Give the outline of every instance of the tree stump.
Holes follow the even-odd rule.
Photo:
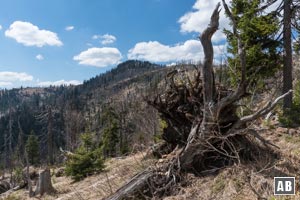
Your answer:
[[[10,189],[10,185],[7,181],[3,180],[5,181],[1,181],[0,184],[0,194],[1,194],[9,190]]]
[[[46,193],[49,194],[54,192],[55,191],[52,185],[50,171],[51,170],[47,168],[39,173],[39,179],[37,185],[37,187],[34,193],[36,195],[41,195],[41,196]]]

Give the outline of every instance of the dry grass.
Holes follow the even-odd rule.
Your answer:
[[[298,191],[295,196],[273,196],[273,177],[278,176],[295,176],[297,181],[300,180],[300,147],[300,140],[298,135],[289,135],[288,133],[279,131],[279,129],[262,129],[258,133],[281,149],[275,149],[281,157],[274,160],[266,157],[248,164],[231,166],[222,170],[217,174],[203,177],[198,177],[192,174],[186,174],[184,180],[187,182],[181,186],[180,190],[176,195],[163,198],[166,200],[206,200],[210,199],[227,200],[241,200],[264,199],[272,200],[295,199],[300,199],[300,194]],[[145,153],[138,153],[127,157],[110,159],[106,163],[106,171],[100,174],[91,176],[82,181],[73,183],[70,178],[62,177],[59,178],[53,177],[52,181],[54,186],[57,190],[57,194],[50,196],[44,196],[39,199],[53,200],[51,199],[71,200],[103,199],[115,191],[130,179],[134,175],[147,167],[154,164],[156,160],[143,160]],[[10,200],[21,199],[29,199],[28,194],[24,189],[13,193],[8,199]],[[157,164],[167,159],[161,159]]]
[[[88,177],[82,181],[77,182],[73,182],[70,178],[66,177],[52,177],[52,181],[54,188],[58,191],[52,195],[46,195],[38,199],[51,200],[55,199],[60,200],[84,200],[99,199],[103,199],[108,196],[115,191],[124,184],[128,180],[137,173],[141,171],[153,163],[155,161],[150,159],[144,160],[145,153],[138,153],[127,157],[119,158],[112,158],[106,162],[106,167],[105,171],[99,174]],[[28,196],[28,192],[24,190],[14,192],[11,196],[4,198],[12,200],[16,199],[25,200],[30,199]],[[36,199],[38,198],[31,198]]]
[[[197,177],[189,173],[186,178],[187,184],[181,188],[180,192],[176,195],[165,198],[165,200],[206,200],[210,199],[227,200],[249,200],[260,199],[277,200],[300,199],[300,194],[298,189],[295,196],[273,196],[273,177],[278,176],[292,176],[296,177],[296,183],[300,180],[300,141],[298,135],[290,135],[286,133],[278,132],[276,128],[271,130],[261,130],[260,133],[263,137],[279,147],[281,148],[276,150],[280,154],[280,158],[273,162],[269,162],[270,158],[264,158],[260,161],[255,162],[244,165],[229,167],[214,175],[203,177]],[[297,183],[295,188],[300,188]]]

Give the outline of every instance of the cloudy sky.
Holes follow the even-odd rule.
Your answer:
[[[167,64],[185,60],[200,61],[203,57],[203,51],[197,37],[207,25],[211,14],[218,0],[91,0],[25,0],[1,0],[0,5],[0,88],[10,88],[24,86],[42,86],[68,84],[79,84],[83,81],[114,67],[119,63],[129,59],[147,60],[153,62]],[[213,38],[216,55],[215,59],[219,61],[224,51],[224,36],[220,30]],[[228,21],[221,12],[220,28],[227,27]]]

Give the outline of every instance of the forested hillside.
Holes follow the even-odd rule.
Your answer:
[[[61,162],[59,148],[66,150],[73,151],[78,147],[80,142],[79,137],[82,133],[89,132],[94,134],[97,139],[98,143],[101,141],[103,129],[109,122],[104,122],[103,115],[113,115],[117,123],[117,142],[111,148],[115,155],[121,155],[136,148],[140,148],[147,143],[152,143],[159,131],[159,124],[157,113],[151,108],[145,104],[143,97],[156,92],[158,85],[166,74],[171,69],[147,62],[135,61],[128,61],[118,65],[110,71],[86,81],[81,85],[75,86],[66,86],[42,88],[24,88],[0,91],[0,117],[0,133],[1,159],[2,167],[12,167],[24,163],[24,159],[23,155],[26,142],[31,134],[37,137],[39,148],[39,162],[52,164]],[[139,147],[131,146],[136,143]]]

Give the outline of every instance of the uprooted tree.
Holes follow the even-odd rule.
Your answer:
[[[156,99],[149,103],[155,107],[160,113],[162,118],[167,122],[168,126],[163,134],[163,138],[169,143],[183,147],[178,157],[178,161],[180,170],[192,170],[196,168],[199,171],[210,168],[218,168],[218,165],[222,166],[226,163],[230,162],[241,161],[241,153],[246,153],[245,151],[247,144],[251,144],[250,138],[253,137],[259,140],[266,145],[270,144],[257,134],[251,131],[246,131],[247,123],[255,120],[271,111],[275,106],[284,96],[288,95],[291,91],[279,97],[273,101],[268,102],[265,106],[252,114],[247,116],[239,117],[236,112],[238,105],[238,101],[247,96],[247,88],[249,81],[246,75],[246,54],[244,46],[236,27],[236,21],[224,0],[223,1],[224,8],[232,23],[234,35],[237,39],[238,46],[239,62],[241,66],[241,76],[240,81],[235,91],[231,91],[225,87],[215,83],[213,68],[213,47],[211,42],[211,38],[218,28],[219,22],[220,3],[217,5],[211,17],[211,21],[207,28],[201,33],[200,40],[204,49],[205,58],[203,66],[193,81],[188,79],[188,84],[177,84],[174,79],[176,72],[170,75],[169,79],[170,85],[169,90],[162,95],[158,95]],[[203,168],[195,166],[195,163],[201,164]]]
[[[180,180],[181,173],[189,171],[199,174],[204,174],[210,172],[214,172],[226,166],[236,163],[240,163],[244,161],[255,160],[255,155],[269,151],[271,145],[275,146],[261,137],[258,133],[248,127],[249,123],[270,112],[282,98],[291,93],[291,91],[266,104],[266,105],[250,115],[241,117],[237,115],[238,102],[249,95],[247,91],[247,87],[249,83],[249,79],[246,74],[246,54],[243,42],[237,29],[237,23],[225,1],[222,0],[225,11],[231,20],[233,29],[232,33],[237,39],[238,53],[241,72],[240,82],[234,91],[216,83],[213,68],[213,48],[211,40],[213,34],[218,30],[219,22],[220,2],[216,7],[212,14],[210,23],[199,37],[203,47],[205,56],[203,66],[201,70],[197,69],[193,80],[187,74],[184,79],[184,74],[176,70],[169,73],[166,79],[168,86],[167,90],[148,103],[158,110],[162,119],[166,121],[168,126],[164,130],[162,137],[166,143],[164,147],[168,146],[172,152],[172,150],[176,152],[166,165],[159,169],[155,169],[149,173],[142,172],[138,181],[132,180],[126,185],[118,190],[110,199],[119,199],[133,195],[141,194],[146,195],[165,195],[172,190],[175,183]],[[148,190],[142,187],[147,185]]]

